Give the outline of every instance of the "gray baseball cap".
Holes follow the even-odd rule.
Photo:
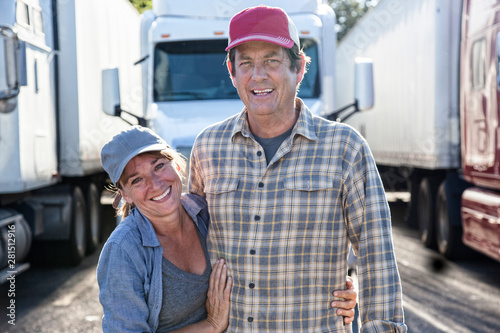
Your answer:
[[[150,151],[160,151],[171,147],[158,135],[148,128],[140,126],[132,126],[116,135],[107,143],[103,147],[101,151],[101,162],[104,169],[108,174],[112,182],[116,186],[124,169],[129,161],[136,156],[142,153]]]

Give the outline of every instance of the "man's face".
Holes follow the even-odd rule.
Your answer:
[[[242,44],[236,47],[235,58],[234,64],[228,63],[231,73],[231,66],[234,66],[235,72],[233,79],[233,84],[236,88],[240,97],[247,109],[249,117],[272,116],[289,116],[290,112],[294,112],[294,103],[297,86],[303,78],[303,66],[299,66],[300,69],[296,72],[292,72],[290,69],[291,62],[285,50],[281,47],[271,43],[256,41],[250,41]]]

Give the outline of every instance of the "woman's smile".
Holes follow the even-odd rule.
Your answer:
[[[164,198],[169,194],[171,190],[171,186],[169,186],[164,193],[159,196],[151,198],[151,200],[155,201],[159,201]]]

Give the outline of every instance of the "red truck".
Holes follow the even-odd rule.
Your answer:
[[[410,193],[409,220],[418,226],[423,243],[450,258],[460,258],[468,247],[500,261],[500,18],[500,0],[425,0],[417,1],[381,0],[339,44],[336,62],[337,78],[336,102],[341,106],[351,99],[353,63],[356,57],[372,58],[376,104],[372,110],[355,114],[347,123],[353,125],[368,140],[387,188],[391,190],[405,189]]]

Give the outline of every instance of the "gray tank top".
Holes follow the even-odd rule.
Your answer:
[[[205,272],[201,275],[192,274],[181,270],[164,257],[162,261],[162,307],[159,316],[159,325],[156,332],[165,333],[177,329],[202,320],[206,318],[206,310],[205,305],[209,284],[209,279],[211,271],[211,264],[209,260],[205,238],[197,228],[198,236],[205,254],[207,265]]]

